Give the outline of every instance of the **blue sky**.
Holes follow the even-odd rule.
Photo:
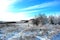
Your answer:
[[[0,15],[0,20],[7,21],[16,21],[30,19],[34,17],[34,16],[40,13],[45,14],[48,16],[49,15],[60,15],[60,0],[0,0],[0,11],[1,17]]]

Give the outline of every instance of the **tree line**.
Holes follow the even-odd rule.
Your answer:
[[[56,17],[58,16],[54,16],[50,15],[52,16],[47,16],[44,14],[41,14],[37,15],[33,20],[32,18],[32,23],[35,25],[43,24],[41,25],[48,24],[53,24],[54,25],[59,24],[60,26],[60,16]]]

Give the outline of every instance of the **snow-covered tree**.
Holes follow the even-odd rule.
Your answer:
[[[42,25],[47,23],[47,16],[43,14],[39,14],[39,16],[38,14],[32,22],[33,24],[37,25],[42,24]]]

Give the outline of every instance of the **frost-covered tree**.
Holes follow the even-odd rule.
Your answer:
[[[54,24],[54,16],[49,16],[48,20],[50,24]]]
[[[50,24],[55,24],[55,25],[60,23],[60,18],[56,16],[49,16],[48,20]]]
[[[43,14],[39,14],[39,16],[38,14],[32,22],[33,24],[37,25],[42,24],[42,25],[47,23],[47,16]]]
[[[58,24],[60,25],[60,15],[57,20],[58,20]]]

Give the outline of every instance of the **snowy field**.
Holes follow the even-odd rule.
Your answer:
[[[15,26],[14,23],[12,27],[12,25],[8,26],[3,26],[5,27],[0,28],[0,40],[60,40],[60,25],[51,25],[47,24],[42,26],[37,26],[37,27],[27,23],[19,23],[21,24],[16,24]]]

